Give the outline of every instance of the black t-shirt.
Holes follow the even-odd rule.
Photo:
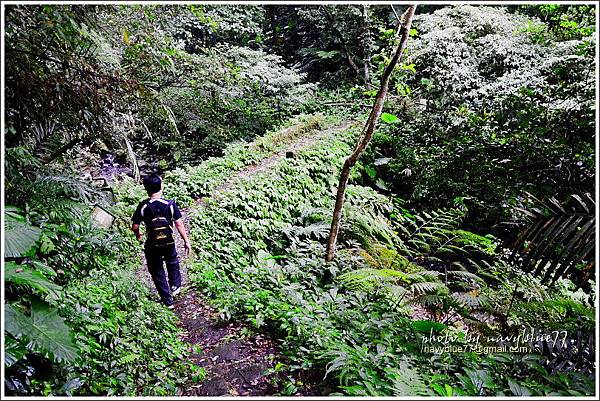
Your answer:
[[[175,201],[159,198],[155,199],[147,199],[139,203],[132,217],[132,224],[139,224],[143,221],[147,225],[155,216],[155,211],[170,220],[171,224],[175,221],[179,220],[182,216],[180,211]]]

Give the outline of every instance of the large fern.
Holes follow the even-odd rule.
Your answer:
[[[340,240],[355,240],[361,243],[365,247],[370,247],[377,243],[381,242],[391,245],[398,242],[396,236],[388,222],[379,212],[378,210],[372,209],[367,205],[354,205],[348,202],[343,208],[344,218],[340,230]],[[298,236],[313,237],[317,239],[325,239],[329,233],[331,221],[330,210],[326,208],[316,208],[312,207],[302,210],[299,219],[301,225],[294,226],[285,230],[288,236]]]
[[[437,280],[437,274],[434,272],[421,272],[408,274],[397,270],[386,269],[363,268],[341,274],[338,278],[339,282],[345,287],[353,291],[361,291],[366,292],[374,290],[387,284],[397,284],[402,283],[414,293],[430,292],[437,284],[443,284],[433,280]]]
[[[60,175],[40,175],[31,185],[29,192],[38,197],[44,197],[46,200],[48,196],[66,197],[74,200],[78,200],[84,202],[92,202],[101,197],[102,193],[91,185],[75,177]]]
[[[406,297],[413,298],[426,294],[437,293],[440,289],[445,291],[445,286],[439,279],[439,273],[421,268],[411,263],[396,251],[377,243],[369,252],[365,251],[360,252],[362,259],[370,267],[365,267],[346,272],[338,276],[337,280],[344,287],[352,291],[371,292],[377,291],[386,296],[397,307]]]
[[[490,235],[482,236],[459,228],[466,212],[461,209],[440,209],[435,211],[425,212],[407,217],[402,216],[394,224],[405,245],[402,249],[418,263],[446,274],[450,271],[461,271],[465,273],[459,273],[454,277],[465,278],[468,272],[475,273],[485,268],[486,259],[492,259],[496,253],[496,245],[495,238]],[[475,276],[470,277],[476,281]]]
[[[595,233],[596,229],[595,214],[595,202],[590,192],[582,195],[572,194],[567,201],[561,202],[553,197],[546,202],[542,202],[532,196],[537,205],[529,210],[520,209],[531,223],[513,245],[514,249],[513,259],[520,258],[522,269],[542,276],[542,281],[553,283],[561,277],[572,279],[579,287],[594,277],[595,267]]]

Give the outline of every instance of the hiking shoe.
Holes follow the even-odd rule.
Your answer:
[[[171,310],[172,310],[176,307],[175,306],[174,304],[169,304],[171,305],[166,305],[166,307]]]
[[[174,296],[180,293],[181,289],[181,287],[179,286],[172,286],[171,289],[172,295]]]

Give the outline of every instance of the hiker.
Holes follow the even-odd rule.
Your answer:
[[[146,226],[147,236],[144,249],[148,269],[162,301],[170,309],[174,308],[173,296],[178,294],[181,289],[181,276],[179,266],[179,260],[175,245],[172,226],[174,224],[183,240],[186,254],[190,253],[190,243],[182,220],[181,212],[174,201],[162,199],[162,180],[158,175],[154,174],[144,177],[143,184],[150,198],[141,201],[132,217],[132,230],[139,241],[143,240],[140,231],[140,223],[144,222]],[[163,265],[163,260],[166,265],[168,276],[168,282]]]

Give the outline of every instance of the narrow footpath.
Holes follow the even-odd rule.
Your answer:
[[[274,340],[263,334],[256,334],[240,322],[225,323],[219,320],[218,315],[208,304],[201,292],[188,282],[187,270],[189,262],[186,258],[181,238],[176,234],[176,246],[180,256],[183,291],[175,297],[175,307],[174,312],[179,318],[178,326],[183,330],[182,340],[200,348],[201,352],[191,356],[192,362],[206,370],[206,378],[197,383],[189,382],[178,395],[186,396],[267,396],[276,394],[280,389],[274,376],[268,374],[280,358],[280,353]],[[349,128],[355,122],[347,121],[336,126],[300,137],[281,150],[255,164],[240,170],[227,181],[214,189],[213,194],[232,188],[236,179],[250,179],[255,175],[271,168],[287,156],[291,156],[296,152],[315,143],[324,136]],[[325,390],[320,384],[320,379],[312,377],[297,377],[304,385],[294,395],[321,396]],[[138,276],[144,280],[154,295],[158,297],[142,255],[144,261],[143,266],[138,272]],[[185,226],[189,231],[189,209],[201,207],[206,198],[198,198],[194,206],[181,210]]]

